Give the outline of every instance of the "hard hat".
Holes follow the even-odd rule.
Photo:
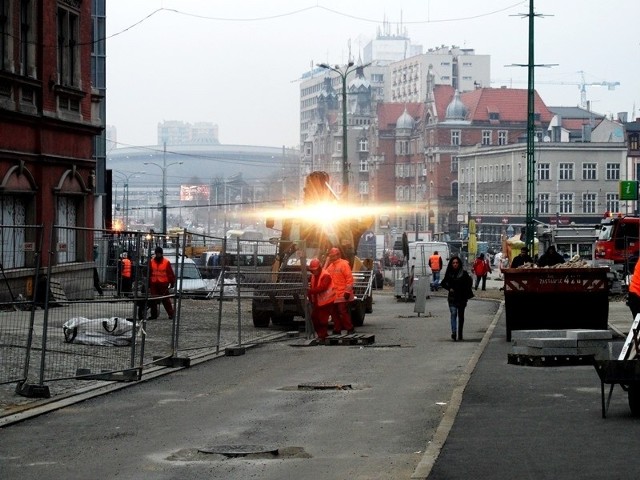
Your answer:
[[[311,260],[309,264],[309,270],[316,270],[321,268],[321,264],[319,260],[315,258]]]
[[[341,255],[340,250],[336,247],[334,247],[330,249],[328,253],[331,256],[339,256]]]

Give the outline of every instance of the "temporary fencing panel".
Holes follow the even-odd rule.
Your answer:
[[[28,374],[28,365],[35,319],[35,290],[37,286],[43,236],[43,226],[27,226],[1,225],[0,230],[0,273],[2,277],[0,283],[0,384],[25,381]]]

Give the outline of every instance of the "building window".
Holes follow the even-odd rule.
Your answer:
[[[451,159],[451,172],[457,172],[458,170],[458,164],[459,162],[458,157],[454,156]]]
[[[573,214],[573,193],[560,193],[559,196],[559,201],[558,210],[560,214]]]
[[[596,213],[596,193],[583,193],[582,198],[582,209],[583,213],[587,214],[591,214]]]
[[[80,67],[78,50],[79,48],[79,14],[65,8],[58,8],[58,50],[57,55],[59,83],[65,86],[79,86]]]
[[[573,168],[573,164],[571,163],[560,163],[559,166],[559,180],[572,180],[574,179]]]
[[[335,143],[335,148],[334,152],[337,153],[342,153],[342,141],[340,140],[336,140]]]
[[[640,146],[640,135],[636,133],[632,134],[629,134],[628,137],[629,145],[629,149],[635,151],[640,149],[639,144]]]
[[[459,146],[461,143],[461,131],[459,130],[451,130],[451,145],[454,146]]]
[[[620,164],[612,163],[607,163],[606,166],[606,179],[608,180],[612,180],[619,181],[620,179]]]
[[[398,140],[396,143],[396,154],[399,155],[409,155],[409,141],[407,140]]]
[[[368,139],[366,138],[360,138],[358,142],[358,151],[361,152],[368,152],[369,149],[368,144]]]
[[[25,255],[23,247],[25,240],[25,233],[26,215],[27,209],[26,204],[19,196],[0,195],[0,224],[4,225],[0,232],[0,258],[4,269],[25,267]]]
[[[499,132],[498,130],[498,145],[507,145],[508,143],[508,131],[504,130],[500,130]]]
[[[550,164],[548,163],[538,163],[538,180],[550,180]]]
[[[359,193],[365,195],[369,193],[369,183],[366,181],[360,181],[359,184]]]
[[[367,158],[361,158],[359,162],[359,171],[362,172],[368,172],[369,168],[369,163]]]
[[[549,206],[550,204],[550,194],[546,193],[539,193],[538,196],[538,214],[549,214],[550,212]]]
[[[454,199],[455,198],[458,196],[459,190],[458,182],[453,181],[451,185],[451,195]],[[432,189],[431,188],[430,191],[430,197],[433,193]]]
[[[492,143],[492,134],[491,130],[483,130],[482,133],[482,145],[491,145]]]
[[[306,157],[310,157],[312,154],[312,148],[311,144],[306,144],[305,147],[305,155]]]
[[[0,0],[0,70],[9,70],[10,66],[11,37],[11,26],[9,21],[10,17],[10,1],[6,0]]]
[[[610,212],[618,212],[620,211],[619,206],[619,194],[615,193],[607,193],[606,196],[606,210]]]
[[[597,164],[595,163],[584,163],[582,166],[582,179],[585,180],[597,180]]]
[[[500,118],[499,112],[490,112],[489,115],[489,120],[496,121],[498,121]]]

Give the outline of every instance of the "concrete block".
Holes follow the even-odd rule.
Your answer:
[[[512,330],[511,335],[512,340],[517,340],[527,338],[566,338],[566,330],[539,329],[541,330]]]
[[[579,356],[577,352],[577,348],[541,348],[540,351],[539,356]]]
[[[530,338],[519,342],[519,345],[532,347],[543,348],[577,348],[577,339],[557,338]]]
[[[566,330],[566,338],[575,338],[579,340],[596,339],[608,340],[612,338],[612,333],[608,330],[577,329]]]

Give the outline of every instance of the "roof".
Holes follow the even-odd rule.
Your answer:
[[[499,113],[499,122],[522,122],[527,120],[528,89],[494,88],[480,88],[475,90],[461,94],[461,99],[468,108],[469,112],[467,119],[475,122],[490,121],[489,113]],[[540,121],[544,124],[550,122],[554,115],[544,103],[537,91],[534,94],[534,108],[535,112],[540,114]]]
[[[406,107],[407,112],[413,119],[418,120],[422,118],[424,110],[424,103],[382,103],[378,105],[378,124],[380,130],[396,129],[396,123],[400,117],[404,112]]]

